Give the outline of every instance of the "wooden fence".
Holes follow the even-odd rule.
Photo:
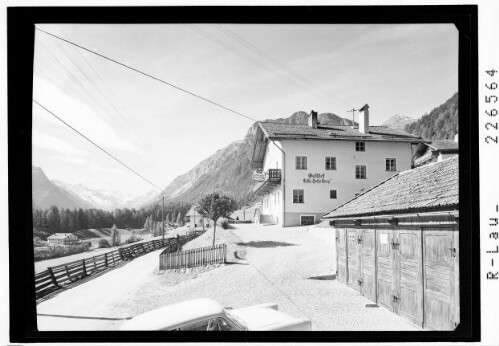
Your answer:
[[[129,261],[146,253],[165,247],[164,251],[171,252],[179,251],[182,245],[203,233],[202,231],[188,231],[185,235],[174,238],[159,239],[146,242],[138,243],[116,249],[116,250],[96,256],[75,261],[52,267],[48,267],[45,271],[35,274],[35,283],[36,299],[39,299],[56,290],[63,288],[72,283],[119,264],[125,261]]]
[[[226,263],[227,253],[227,247],[224,243],[210,247],[206,247],[193,249],[184,251],[172,252],[166,249],[159,255],[160,262],[159,269],[161,270],[185,268],[200,266],[207,264],[220,263]]]

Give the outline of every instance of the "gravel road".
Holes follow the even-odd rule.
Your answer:
[[[164,305],[195,298],[204,297],[215,299],[225,306],[235,308],[268,302],[277,302],[280,310],[297,317],[311,318],[314,330],[419,330],[401,318],[383,308],[366,308],[371,301],[361,296],[357,292],[334,280],[316,280],[308,278],[331,271],[334,259],[331,245],[310,234],[307,227],[282,228],[275,226],[248,225],[240,224],[234,231],[217,229],[217,241],[229,243],[229,252],[236,255],[229,258],[230,263],[219,267],[192,270],[187,273],[168,272],[157,276],[158,251],[145,255],[118,269],[60,294],[53,298],[38,305],[38,325],[40,330],[107,330],[118,329],[124,319]],[[209,242],[211,236],[209,232],[185,246],[186,248]]]

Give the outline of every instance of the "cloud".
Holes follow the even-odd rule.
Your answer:
[[[89,105],[72,96],[50,83],[39,77],[35,76],[33,92],[34,99],[76,129],[101,146],[106,149],[116,149],[122,151],[134,153],[139,152],[139,148],[133,143],[121,132],[117,129],[123,128],[123,124],[120,124],[118,120],[111,123],[106,121],[106,114],[97,112]],[[34,127],[37,119],[52,123],[56,122],[64,126],[62,123],[35,104],[33,105]]]
[[[49,159],[60,162],[63,162],[76,165],[84,165],[87,161],[86,159],[82,157],[66,156],[49,156]]]
[[[107,167],[95,164],[96,163],[93,163],[88,166],[89,168],[102,173],[110,173],[114,175],[118,175],[116,174],[122,175],[124,172],[125,168],[119,168]]]
[[[87,156],[88,153],[75,147],[70,143],[60,138],[40,132],[34,129],[32,133],[32,142],[33,146],[43,149],[54,151],[60,153],[64,155],[77,156]]]

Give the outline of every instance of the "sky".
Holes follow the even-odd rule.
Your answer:
[[[37,27],[121,62],[257,120],[287,117],[297,111],[331,112],[351,120],[350,109],[369,104],[371,125],[379,125],[395,114],[417,118],[444,102],[458,90],[458,31],[452,24],[353,25],[203,24],[126,25],[44,24]],[[45,107],[160,188],[228,144],[244,138],[253,121],[196,98],[176,89],[37,31],[35,42],[33,98]],[[37,105],[33,103],[33,165],[41,167],[50,179],[101,189],[111,189],[133,195],[139,195],[155,189],[88,142]]]

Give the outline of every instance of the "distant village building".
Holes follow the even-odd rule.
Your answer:
[[[429,143],[423,143],[416,147],[414,155],[414,166],[416,167],[434,162],[438,162],[451,157],[455,156],[459,154],[459,146],[457,140],[457,133],[455,139],[456,140],[436,140]]]
[[[459,279],[459,163],[458,156],[399,173],[331,211],[322,217],[336,229],[337,280],[351,287],[367,298],[423,328],[437,330],[454,330],[460,322]]]
[[[209,220],[206,219],[196,211],[195,206],[192,206],[186,215],[185,214],[184,220],[189,226],[189,228],[192,228],[203,227],[203,222],[206,228],[209,224]]]
[[[75,245],[80,244],[80,242],[79,238],[75,235],[71,233],[56,233],[46,238],[50,246],[54,246],[58,245],[63,246]]]
[[[313,224],[319,220],[327,211],[339,206],[379,182],[387,179],[396,173],[411,168],[412,150],[413,145],[426,142],[420,138],[401,131],[382,126],[370,126],[369,121],[369,107],[367,103],[360,111],[359,126],[323,126],[318,122],[317,113],[312,111],[307,125],[301,125],[272,122],[259,122],[257,130],[251,166],[255,169],[254,179],[258,181],[253,192],[260,196],[262,205],[255,221],[262,223],[274,223],[286,226]]]

